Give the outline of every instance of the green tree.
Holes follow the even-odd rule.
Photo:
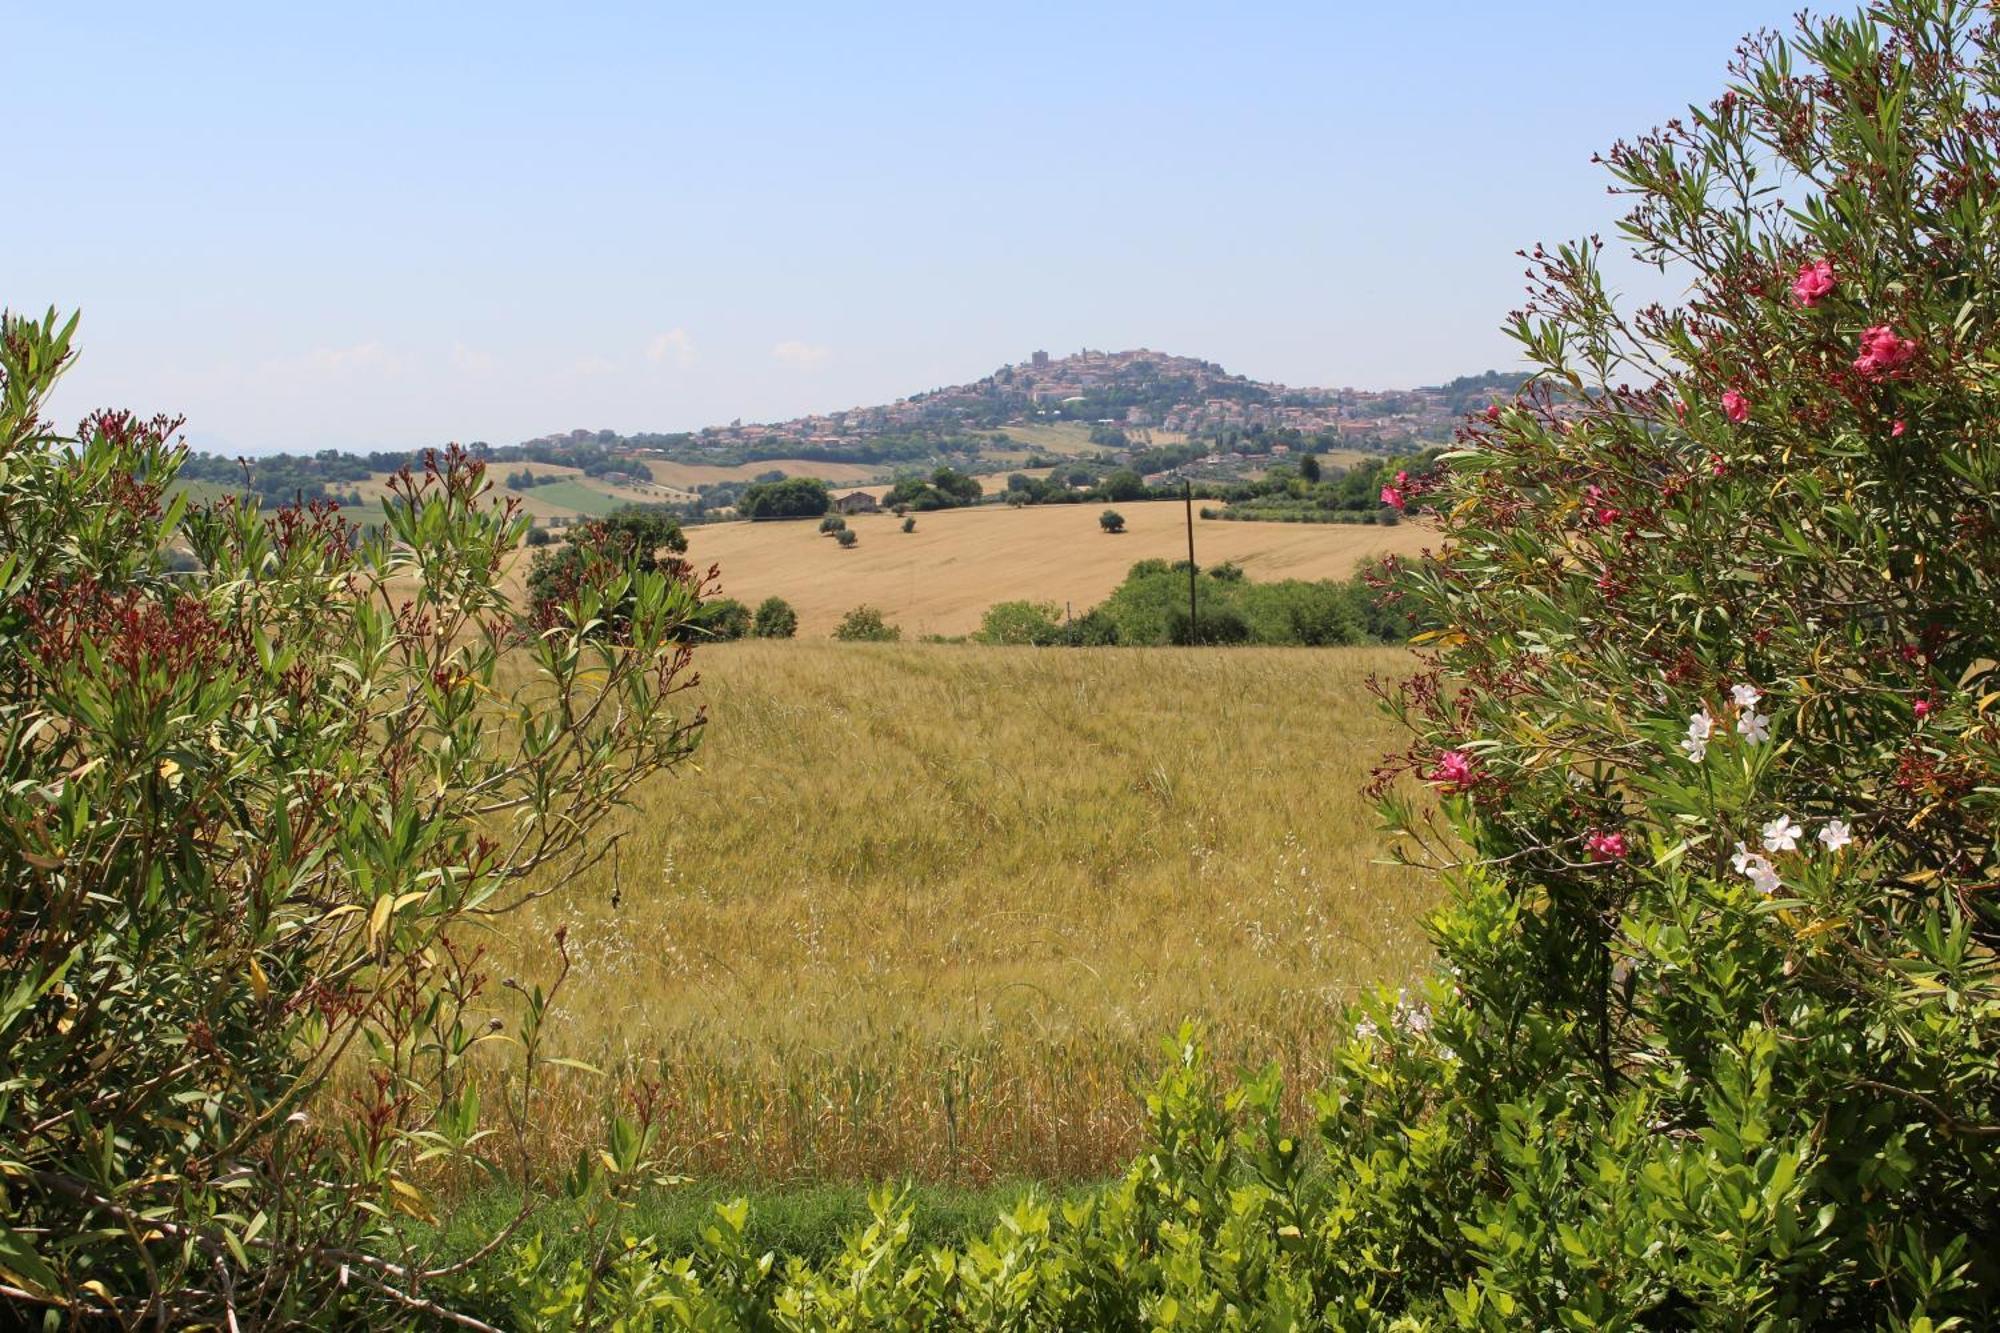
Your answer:
[[[1316,486],[1322,480],[1322,469],[1318,457],[1311,453],[1306,453],[1300,458],[1298,466],[1298,477],[1309,486]]]
[[[745,517],[755,520],[816,517],[826,513],[831,506],[831,497],[826,483],[815,478],[791,477],[779,481],[754,483],[745,489],[738,503],[739,512]]]
[[[844,615],[832,635],[834,639],[846,641],[891,642],[901,639],[901,632],[899,628],[887,622],[879,610],[865,604],[854,608]]]
[[[837,543],[842,549],[848,549],[853,547],[857,544],[858,536],[853,530],[844,526],[834,533]]]
[[[1129,502],[1144,499],[1148,492],[1143,480],[1137,472],[1127,468],[1116,470],[1103,479],[1099,487],[1101,498],[1115,502]]]
[[[761,602],[755,612],[752,630],[754,636],[760,638],[793,638],[797,631],[798,619],[795,609],[781,597],[773,595]]]
[[[1114,510],[1106,509],[1100,515],[1098,520],[1100,527],[1104,532],[1112,534],[1122,533],[1126,525],[1126,521],[1123,516]]]

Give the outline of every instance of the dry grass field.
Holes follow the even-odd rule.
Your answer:
[[[960,635],[976,629],[986,608],[1002,600],[1027,599],[1069,602],[1079,614],[1106,597],[1140,558],[1184,559],[1187,551],[1182,506],[1172,501],[1115,505],[1129,523],[1125,534],[1107,535],[1098,528],[1099,505],[993,506],[918,514],[916,531],[905,535],[894,515],[857,516],[848,520],[860,541],[844,551],[808,521],[703,525],[689,528],[690,558],[702,565],[720,563],[725,593],[752,605],[770,594],[782,596],[798,609],[802,636],[825,636],[845,612],[861,602],[877,606],[910,637],[926,633]],[[1204,565],[1233,559],[1255,579],[1348,577],[1359,562],[1390,554],[1415,555],[1431,538],[1412,523],[1392,527],[1207,521],[1196,519],[1196,555]]]
[[[1280,1060],[1294,1077],[1294,1098],[1326,1067],[1338,1003],[1364,985],[1406,978],[1427,952],[1419,922],[1434,884],[1384,863],[1360,785],[1393,736],[1362,694],[1365,677],[1407,668],[1402,650],[1051,650],[800,642],[743,642],[701,649],[699,697],[713,718],[697,766],[653,784],[613,825],[617,861],[541,901],[494,943],[504,976],[546,979],[553,928],[566,924],[575,967],[552,1031],[562,1054],[598,1063],[618,1083],[658,1078],[668,1100],[665,1146],[680,1169],[743,1182],[912,1178],[971,1183],[997,1178],[1087,1179],[1118,1169],[1138,1140],[1141,1109],[1133,1093],[1182,1019],[1201,1021],[1225,1062]],[[559,1069],[537,1121],[557,1169],[600,1126],[603,1082]]]

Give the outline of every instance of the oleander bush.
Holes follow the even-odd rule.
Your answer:
[[[432,1295],[462,1267],[410,1245],[400,1219],[434,1213],[436,1184],[529,1168],[518,1132],[535,1112],[542,991],[506,999],[488,990],[479,963],[482,930],[523,901],[527,875],[582,871],[610,850],[594,833],[604,812],[691,752],[700,720],[675,712],[689,651],[676,642],[703,589],[602,527],[539,604],[538,627],[524,636],[501,576],[530,525],[512,504],[489,503],[482,467],[457,451],[399,476],[367,535],[325,501],[264,516],[233,498],[201,507],[174,493],[177,422],[98,412],[67,434],[45,420],[46,396],[69,359],[75,320],[0,318],[0,1032],[0,1324],[56,1328],[381,1326],[437,1311]],[[579,1193],[605,1192],[595,1157],[579,1165]],[[640,1123],[620,1110],[614,1151]]]
[[[1868,11],[1746,41],[1723,96],[1604,159],[1632,206],[1620,234],[1689,292],[1683,305],[1626,309],[1605,289],[1599,240],[1532,252],[1535,290],[1510,328],[1540,372],[1519,397],[1470,421],[1452,452],[1383,490],[1384,512],[1428,515],[1442,552],[1396,576],[1428,631],[1423,669],[1382,695],[1412,735],[1376,781],[1403,855],[1438,867],[1452,894],[1432,923],[1440,967],[1424,984],[1359,1004],[1308,1125],[1283,1124],[1273,1078],[1215,1079],[1190,1033],[1147,1105],[1152,1142],[1115,1187],[1058,1209],[1026,1202],[976,1245],[921,1249],[893,1196],[839,1258],[815,1265],[750,1252],[738,1211],[722,1209],[701,1253],[666,1257],[639,1244],[566,1268],[522,1249],[490,1294],[542,1326],[1027,1328],[1982,1329],[2000,1320],[2000,517],[2000,33],[1987,9],[1955,0],[1887,0]]]

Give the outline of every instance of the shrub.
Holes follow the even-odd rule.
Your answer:
[[[685,656],[675,640],[701,588],[608,535],[518,646],[502,579],[529,523],[488,501],[483,466],[455,449],[393,479],[379,532],[362,536],[326,503],[264,515],[232,498],[206,507],[167,497],[186,450],[172,442],[177,422],[97,412],[67,438],[42,423],[75,323],[0,317],[0,520],[7,588],[0,620],[0,959],[0,1191],[0,1273],[8,1324],[84,1327],[401,1326],[425,1311],[443,1271],[392,1219],[431,1210],[427,1181],[518,1167],[523,1141],[506,1128],[537,1112],[538,1026],[550,995],[484,995],[473,940],[522,902],[530,873],[560,883],[605,855],[597,823],[633,788],[688,756],[697,731],[668,707]],[[513,1073],[474,1090],[474,1053]],[[199,568],[168,576],[165,553],[184,545]],[[587,635],[615,606],[619,643]],[[595,1191],[605,1174],[588,1154],[578,1188]],[[489,1045],[489,1016],[514,1042],[508,1055]],[[501,671],[512,651],[531,669]]]
[[[1123,516],[1114,510],[1107,509],[1101,513],[1098,520],[1100,527],[1104,532],[1112,534],[1122,533],[1126,525],[1126,521]]]
[[[847,522],[843,516],[836,514],[829,514],[822,518],[818,526],[818,531],[823,535],[832,535],[847,530]]]
[[[858,536],[854,531],[844,526],[834,534],[838,545],[843,549],[852,548],[857,544]]]
[[[900,628],[886,622],[880,610],[864,604],[849,611],[841,620],[832,635],[833,639],[848,641],[891,642],[901,639]]]
[[[1425,673],[1393,697],[1415,734],[1402,768],[1437,788],[1462,853],[1436,934],[1457,986],[1430,1021],[1437,1047],[1402,1100],[1351,1090],[1356,1120],[1391,1113],[1410,1122],[1411,1141],[1450,1126],[1452,1171],[1423,1171],[1464,1231],[1420,1240],[1413,1213],[1381,1239],[1525,1324],[1720,1321],[1848,1327],[1991,1326],[2000,1314],[2000,922],[1996,802],[2000,802],[2000,540],[1996,317],[1981,276],[2000,270],[2000,172],[1990,105],[1997,69],[1991,12],[1916,0],[1748,42],[1730,91],[1684,121],[1607,154],[1640,258],[1670,262],[1686,307],[1622,312],[1602,281],[1596,240],[1534,253],[1539,292],[1512,332],[1541,371],[1532,390],[1472,422],[1442,470],[1401,499],[1439,515],[1445,559],[1405,570],[1401,586],[1442,631]],[[1389,804],[1415,853],[1428,841],[1412,810]],[[1639,363],[1661,367],[1653,383],[1624,383]]]
[[[1056,642],[1061,635],[1060,608],[1049,602],[1011,601],[997,604],[989,608],[982,619],[981,628],[974,637],[981,643],[1009,645],[1046,645]]]
[[[1240,609],[1228,603],[1210,602],[1204,605],[1198,600],[1195,619],[1190,621],[1188,606],[1176,603],[1168,613],[1166,636],[1169,643],[1178,646],[1222,646],[1249,643],[1253,637],[1251,627]]]
[[[901,524],[901,531],[904,533],[913,533],[916,529],[916,521],[914,517],[904,517]]]
[[[759,638],[793,638],[797,631],[798,619],[795,609],[782,598],[772,595],[761,602],[756,610],[751,634]]]
[[[705,600],[691,618],[690,625],[701,636],[722,641],[735,640],[745,637],[751,629],[751,613],[743,603],[733,598],[722,597]]]
[[[528,530],[525,540],[526,545],[531,548],[538,548],[550,545],[553,539],[549,531],[541,526],[534,526]]]

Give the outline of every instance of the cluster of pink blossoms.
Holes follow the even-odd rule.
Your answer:
[[[1853,363],[1853,369],[1863,377],[1875,380],[1887,379],[1900,374],[1917,355],[1917,344],[1911,339],[1900,337],[1888,325],[1875,325],[1865,330],[1860,341],[1861,352]]]
[[[1875,325],[1867,328],[1861,335],[1859,353],[1852,364],[1853,370],[1865,379],[1880,381],[1901,375],[1917,356],[1918,346],[1914,340],[1897,335],[1890,325]],[[1791,289],[1797,304],[1807,308],[1815,307],[1836,289],[1837,279],[1830,259],[1823,258],[1802,263]],[[1749,419],[1751,408],[1750,399],[1739,389],[1731,388],[1723,393],[1720,406],[1730,422],[1740,425]],[[1901,436],[1906,424],[1899,419],[1893,423],[1891,435]]]
[[[1621,860],[1629,855],[1629,844],[1624,834],[1594,831],[1585,839],[1585,848],[1590,860],[1597,863],[1605,863]]]
[[[1381,502],[1400,511],[1405,509],[1409,484],[1409,476],[1407,471],[1398,471],[1393,484],[1384,486],[1380,493]]]
[[[1834,290],[1837,281],[1830,260],[1824,258],[1802,264],[1792,288],[1794,296],[1800,305],[1809,308],[1814,307]]]
[[[1478,781],[1473,758],[1468,752],[1461,750],[1449,750],[1440,754],[1436,763],[1426,775],[1426,780],[1437,784],[1449,794],[1468,790]]]
[[[1597,524],[1601,526],[1607,526],[1615,522],[1621,515],[1621,510],[1606,503],[1606,494],[1601,487],[1593,484],[1585,488],[1586,509]]]

